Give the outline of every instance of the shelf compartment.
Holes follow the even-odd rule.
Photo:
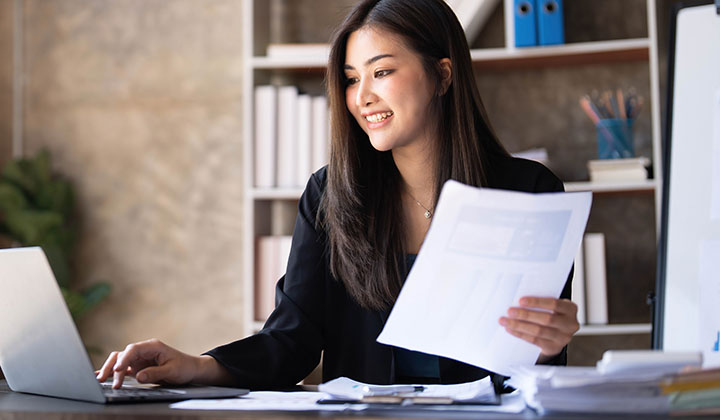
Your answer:
[[[649,38],[639,38],[631,39],[574,43],[552,46],[517,48],[477,49],[471,50],[471,56],[475,67],[505,69],[515,67],[523,68],[590,64],[595,63],[642,61],[648,60],[650,45]]]
[[[261,188],[263,189],[253,188],[250,192],[251,197],[256,200],[298,200],[301,196],[304,190],[303,188]]]
[[[568,182],[564,183],[566,191],[591,191],[599,193],[605,193],[635,191],[655,191],[658,183],[654,180],[645,180],[647,181],[631,182]],[[303,188],[267,188],[259,189],[255,188],[251,190],[251,196],[257,200],[298,200],[303,192]]]
[[[639,323],[637,324],[618,324],[596,325],[582,325],[579,331],[574,335],[579,336],[615,335],[646,334],[650,334],[652,331],[652,325],[648,323]]]
[[[568,182],[564,183],[566,191],[592,191],[598,193],[631,192],[632,191],[656,191],[658,183],[654,180],[646,180],[644,181],[618,182]]]
[[[559,65],[636,61],[647,60],[649,55],[650,41],[646,38],[575,43],[551,46],[520,48],[508,48],[474,49],[470,51],[472,60],[477,67],[488,68],[506,68],[510,66],[526,67],[531,66],[552,66]],[[251,57],[251,66],[255,69],[323,69],[327,66],[328,57],[324,55],[294,57],[277,57],[257,56]]]

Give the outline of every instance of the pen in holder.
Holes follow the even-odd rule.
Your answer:
[[[597,150],[599,159],[610,159],[629,158],[634,157],[633,134],[633,120],[629,119],[614,119],[601,119],[596,123],[597,135]]]
[[[636,95],[633,88],[627,95],[619,89],[614,94],[608,90],[601,95],[594,92],[592,96],[584,95],[580,100],[581,107],[595,125],[597,138],[597,150],[599,159],[618,159],[635,157],[633,139],[633,123],[643,105],[643,98]]]

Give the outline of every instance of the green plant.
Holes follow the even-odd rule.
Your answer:
[[[16,159],[6,164],[0,175],[0,234],[4,235],[22,246],[40,246],[44,250],[73,317],[77,320],[109,294],[110,286],[106,283],[97,283],[81,291],[71,289],[72,271],[70,261],[75,240],[74,217],[74,196],[72,185],[66,180],[52,173],[50,154],[44,149],[33,157]]]

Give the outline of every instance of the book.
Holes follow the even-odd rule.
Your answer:
[[[311,171],[316,171],[328,163],[329,157],[329,116],[327,98],[323,96],[317,96],[312,99],[312,160]]]
[[[292,237],[287,235],[263,236],[258,238],[256,242],[256,265],[255,282],[254,305],[254,319],[260,321],[265,321],[275,308],[275,288],[278,280],[285,274],[290,252]]]
[[[277,88],[271,85],[263,85],[255,87],[255,107],[254,120],[255,124],[254,143],[254,178],[256,187],[265,188],[269,188],[275,186],[276,180],[276,140]]]
[[[584,257],[585,271],[585,275],[587,322],[589,324],[608,324],[606,272],[605,247],[605,238],[603,233],[586,233],[583,243],[585,258]]]
[[[579,324],[584,326],[587,322],[586,313],[586,308],[584,264],[584,252],[582,242],[576,255],[575,260],[572,284],[572,301],[578,306],[577,319]]]
[[[300,94],[297,100],[297,108],[298,112],[297,119],[297,169],[295,185],[299,187],[305,185],[312,172],[312,99],[310,95],[304,94]]]
[[[591,182],[606,182],[629,181],[643,181],[648,179],[646,167],[649,165],[649,159],[644,156],[639,158],[611,159],[601,159],[588,161],[587,165]]]
[[[298,151],[297,146],[298,108],[298,89],[294,86],[280,86],[278,90],[277,133],[277,187],[286,188],[292,188],[297,186],[297,155]]]
[[[270,314],[274,308],[274,289],[277,278],[275,258],[278,253],[277,248],[277,241],[271,236],[259,237],[256,242],[256,250],[255,254],[256,264],[254,288],[254,320],[264,321]]]
[[[329,58],[330,46],[329,44],[314,43],[279,43],[277,44],[269,44],[267,47],[267,56],[274,58],[322,58],[326,60]]]

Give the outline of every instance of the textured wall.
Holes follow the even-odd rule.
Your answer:
[[[78,284],[88,284],[102,279],[114,285],[111,297],[80,324],[86,343],[104,352],[124,346],[127,342],[156,336],[185,350],[196,353],[236,338],[241,326],[242,147],[241,142],[241,2],[237,0],[181,0],[165,1],[123,0],[104,2],[85,0],[25,0],[25,60],[27,84],[25,92],[25,149],[28,154],[44,147],[51,149],[57,170],[72,179],[76,187],[81,225],[76,263]]]
[[[13,0],[0,0],[0,166],[4,164],[12,155],[12,104],[13,82],[13,23],[14,7]]]

